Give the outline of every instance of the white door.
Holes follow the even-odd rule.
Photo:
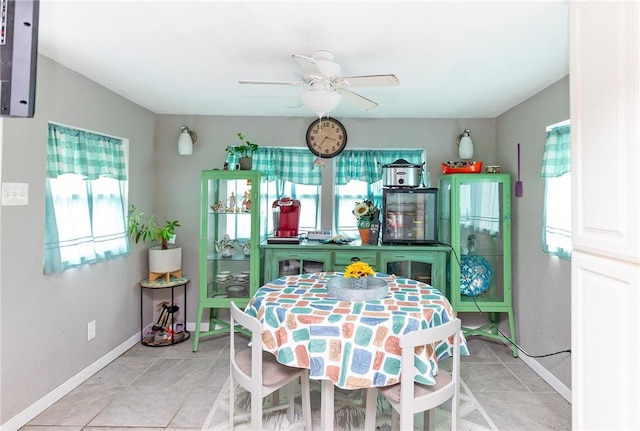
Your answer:
[[[579,430],[617,430],[640,429],[640,348],[640,231],[639,227],[640,171],[640,8],[637,1],[574,1],[570,2],[570,51],[573,205],[572,304],[572,380],[573,428]]]

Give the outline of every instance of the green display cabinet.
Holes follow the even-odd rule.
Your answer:
[[[205,170],[201,175],[200,244],[199,267],[199,299],[193,343],[193,352],[197,351],[200,338],[206,336],[229,331],[229,322],[220,316],[220,309],[228,309],[232,301],[242,308],[248,304],[249,300],[260,286],[262,270],[263,252],[258,245],[267,237],[266,224],[260,222],[267,219],[267,210],[266,197],[261,197],[261,190],[266,190],[266,180],[259,171],[241,170]],[[209,325],[204,332],[201,327],[205,308],[209,310]]]
[[[440,234],[440,241],[451,246],[451,250],[447,276],[449,284],[447,295],[456,312],[471,313],[480,313],[485,318],[480,326],[475,328],[464,327],[465,335],[479,335],[497,339],[508,343],[512,349],[514,358],[518,356],[512,299],[511,246],[511,177],[507,174],[466,174],[442,175],[439,180],[440,212],[439,226]],[[510,334],[503,334],[499,329],[500,314],[506,315]]]

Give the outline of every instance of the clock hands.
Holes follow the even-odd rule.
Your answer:
[[[323,140],[322,140],[318,146],[319,149],[322,149],[323,146],[325,141],[328,139],[333,141],[336,142],[337,142],[337,140],[327,136],[325,136]]]
[[[318,151],[322,150],[322,148],[324,145],[324,141],[326,141],[328,139],[334,142],[338,142],[338,140],[336,139],[331,138],[327,136],[325,136],[323,140],[318,145]]]

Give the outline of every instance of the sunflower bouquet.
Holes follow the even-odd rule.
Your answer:
[[[372,267],[368,264],[361,261],[356,262],[352,263],[345,268],[344,277],[347,278],[358,278],[372,276],[376,273],[375,272]]]

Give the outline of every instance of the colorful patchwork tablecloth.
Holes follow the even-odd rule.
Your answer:
[[[327,292],[326,283],[330,277],[343,277],[342,273],[325,272],[281,277],[259,288],[244,312],[256,317],[263,323],[265,331],[263,335],[264,349],[274,354],[279,362],[291,366],[310,369],[310,378],[329,379],[337,386],[344,389],[356,389],[396,384],[400,379],[401,357],[398,335],[448,322],[455,314],[450,302],[436,289],[427,284],[409,279],[395,278],[385,274],[375,274],[388,281],[389,293],[382,299],[363,302],[345,301],[330,297]],[[434,377],[438,371],[437,360],[450,356],[453,350],[452,340],[443,340],[442,342],[416,349],[415,362],[417,372],[415,380],[424,384],[435,385]],[[461,354],[467,355],[468,351],[464,337],[461,333]]]

